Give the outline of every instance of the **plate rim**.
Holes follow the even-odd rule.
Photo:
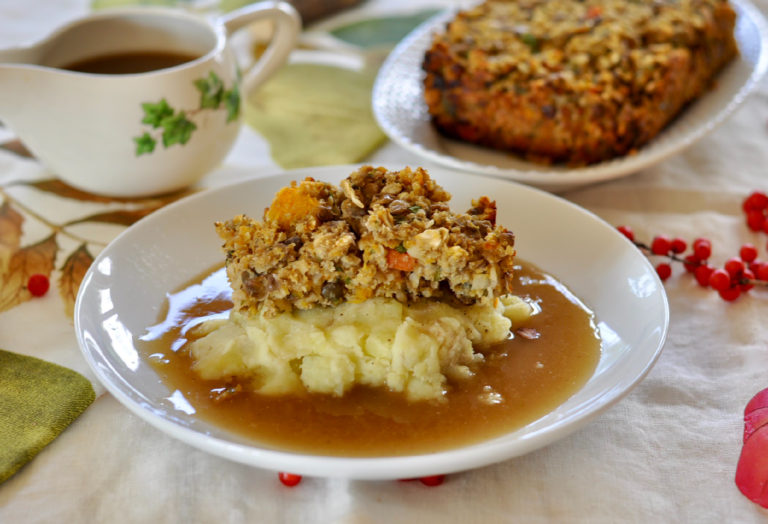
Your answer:
[[[88,347],[82,324],[83,302],[99,265],[110,253],[113,246],[140,229],[183,206],[192,206],[197,201],[215,193],[232,191],[241,186],[256,187],[266,180],[281,180],[285,182],[305,176],[314,176],[323,181],[322,172],[342,171],[349,173],[365,164],[335,166],[320,166],[287,170],[274,170],[256,178],[232,181],[182,198],[144,217],[120,233],[95,258],[84,277],[76,298],[73,316],[76,336],[82,355],[101,384],[124,406],[144,421],[173,437],[193,447],[235,462],[266,469],[326,478],[339,478],[363,480],[384,480],[453,473],[494,464],[522,455],[550,444],[585,426],[631,392],[648,374],[660,357],[668,336],[670,316],[669,302],[663,285],[649,260],[638,249],[637,256],[660,290],[663,321],[658,341],[650,358],[623,389],[604,391],[590,399],[591,404],[583,415],[551,429],[543,428],[539,431],[530,433],[515,441],[515,446],[500,440],[525,426],[496,437],[456,448],[413,455],[370,457],[354,457],[314,454],[261,447],[257,444],[238,443],[209,435],[201,440],[201,431],[176,422],[140,405],[115,383],[104,375],[102,364]],[[591,211],[561,197],[527,185],[480,175],[484,179],[494,183],[512,187],[519,191],[535,193],[543,197],[557,200],[559,205],[565,205],[621,235],[614,227]],[[458,177],[457,172],[438,168],[427,169],[437,179],[441,170]],[[334,463],[335,471],[328,471],[328,460]],[[128,385],[136,394],[142,394]],[[434,464],[436,456],[440,461]]]
[[[710,117],[651,153],[647,153],[647,144],[638,150],[637,154],[618,157],[582,167],[545,170],[541,165],[520,160],[539,169],[527,169],[507,168],[462,159],[445,152],[436,151],[416,140],[386,116],[385,103],[389,98],[386,79],[397,70],[397,63],[403,54],[413,48],[426,50],[424,39],[428,39],[430,33],[455,15],[457,8],[449,8],[422,23],[392,49],[380,67],[373,85],[371,101],[374,117],[382,130],[391,140],[403,148],[443,167],[465,170],[484,175],[513,181],[552,191],[565,190],[606,181],[630,175],[660,162],[690,146],[713,131],[735,112],[753,92],[768,71],[768,22],[759,9],[748,0],[728,0],[737,10],[737,18],[743,16],[756,27],[759,38],[759,56],[756,62],[749,65],[750,74],[733,97],[715,110]],[[443,136],[433,129],[439,139],[481,151],[503,154],[502,152]],[[419,95],[424,93],[419,80]],[[419,114],[428,120],[428,114]],[[708,91],[701,96],[707,97]]]

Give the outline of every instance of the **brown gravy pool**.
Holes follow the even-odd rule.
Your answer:
[[[523,426],[548,413],[576,392],[592,376],[600,357],[600,342],[592,313],[560,283],[534,266],[523,262],[516,272],[515,294],[535,298],[541,310],[524,326],[538,331],[539,339],[529,339],[519,335],[485,351],[486,362],[477,369],[476,375],[465,382],[452,384],[446,403],[429,402],[409,403],[399,395],[383,390],[356,388],[342,398],[318,395],[274,397],[242,392],[224,400],[213,401],[211,391],[228,385],[219,382],[202,380],[190,369],[191,361],[183,344],[182,327],[203,317],[232,308],[223,269],[204,281],[206,286],[192,285],[172,297],[174,309],[183,313],[169,315],[165,322],[149,330],[155,339],[142,345],[143,356],[151,362],[171,391],[179,390],[201,418],[258,442],[283,449],[341,456],[370,456],[415,454],[451,448],[495,437]],[[489,392],[500,395],[502,402],[488,403]]]

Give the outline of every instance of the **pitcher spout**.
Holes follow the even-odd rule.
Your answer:
[[[40,45],[26,47],[16,47],[4,49],[0,49],[0,118],[6,125],[10,125],[20,105],[26,106],[26,98],[35,94],[39,74],[33,70],[38,69],[47,69],[38,67],[41,52]]]
[[[28,47],[14,47],[16,48],[0,49],[0,71],[5,66],[9,64],[37,64],[38,55],[38,51],[36,48]]]
[[[14,63],[0,63],[0,122],[14,131],[25,142],[31,129],[40,126],[36,121],[40,119],[40,115],[45,113],[45,108],[56,101],[51,99],[47,84],[51,83],[51,75],[55,74],[48,68],[28,65],[24,62]]]

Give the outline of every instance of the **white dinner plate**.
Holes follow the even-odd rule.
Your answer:
[[[552,412],[522,428],[499,437],[462,448],[420,455],[367,458],[334,457],[292,452],[264,446],[224,430],[175,407],[171,392],[137,350],[138,339],[158,321],[167,296],[225,259],[212,223],[243,213],[259,218],[279,188],[307,176],[336,183],[356,169],[352,165],[297,170],[266,178],[254,179],[196,194],[153,213],[125,231],[99,254],[82,282],[75,307],[75,330],[85,358],[106,388],[129,409],[164,432],[200,449],[246,464],[305,475],[365,479],[408,478],[459,471],[498,462],[539,448],[581,427],[626,394],[650,370],[661,350],[668,328],[668,305],[662,283],[643,254],[611,226],[587,211],[556,196],[522,185],[483,176],[469,176],[442,169],[431,169],[432,176],[453,195],[452,210],[467,210],[472,197],[489,195],[498,202],[498,222],[515,232],[518,255],[557,277],[595,311],[602,340],[601,358],[593,376],[580,390]]]
[[[373,89],[372,102],[374,115],[382,130],[395,142],[419,156],[443,166],[509,179],[551,191],[560,191],[628,175],[653,165],[689,146],[715,128],[742,103],[764,75],[768,66],[768,25],[760,12],[746,0],[730,0],[737,13],[735,35],[741,55],[720,73],[715,86],[688,107],[653,140],[634,154],[583,167],[550,166],[533,163],[511,154],[447,138],[438,133],[431,123],[423,96],[423,57],[431,42],[432,34],[441,29],[456,14],[452,11],[440,14],[421,25],[395,47],[380,69]]]

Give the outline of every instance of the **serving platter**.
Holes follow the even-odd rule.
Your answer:
[[[666,295],[653,267],[639,250],[611,226],[589,212],[558,197],[527,186],[480,175],[470,176],[437,167],[429,173],[455,197],[450,203],[454,210],[469,209],[471,199],[488,194],[498,202],[498,222],[515,232],[518,255],[558,278],[594,311],[602,342],[600,360],[592,377],[579,391],[550,413],[520,429],[492,439],[451,450],[404,456],[348,457],[292,452],[251,441],[203,420],[165,384],[139,350],[140,338],[158,321],[168,296],[225,259],[212,223],[245,213],[259,218],[279,188],[308,176],[337,184],[358,166],[332,166],[284,172],[268,177],[249,180],[192,195],[146,217],[120,235],[100,253],[85,276],[77,298],[74,315],[76,334],[84,357],[109,392],[136,415],[180,441],[225,458],[264,468],[312,476],[376,479],[408,478],[455,472],[491,464],[532,451],[569,434],[621,399],[647,374],[660,354],[667,333],[669,313]]]
[[[423,23],[393,49],[379,70],[373,89],[372,102],[374,115],[381,129],[396,143],[424,159],[446,167],[512,180],[556,192],[626,176],[652,166],[691,145],[712,131],[732,113],[754,89],[768,68],[768,24],[759,10],[746,0],[730,0],[737,13],[735,36],[741,54],[718,75],[715,86],[690,105],[653,140],[633,154],[583,167],[537,164],[511,154],[447,138],[436,131],[431,123],[423,96],[423,74],[421,65],[434,33],[442,29],[455,14],[454,10],[443,12]]]

